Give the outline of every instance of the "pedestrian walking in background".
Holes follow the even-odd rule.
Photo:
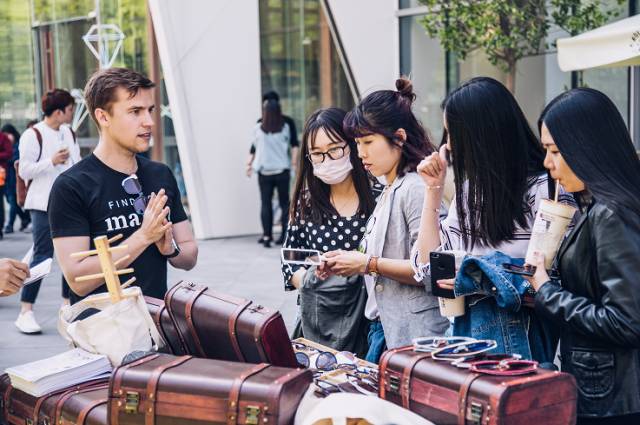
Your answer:
[[[30,219],[29,214],[20,207],[17,202],[16,185],[16,175],[15,164],[19,159],[19,145],[20,135],[16,128],[11,124],[4,124],[0,130],[8,136],[12,143],[12,148],[13,154],[7,165],[7,173],[5,193],[9,207],[9,216],[3,231],[6,235],[14,232],[14,225],[16,217],[20,217],[20,231],[24,231],[30,223]]]
[[[272,228],[273,224],[273,214],[272,201],[274,192],[277,188],[279,204],[282,212],[281,219],[282,233],[276,243],[283,243],[288,219],[290,172],[297,153],[297,146],[292,145],[292,130],[283,117],[279,102],[273,99],[268,99],[263,102],[262,113],[262,119],[254,126],[252,146],[256,149],[249,156],[247,163],[247,175],[251,176],[253,171],[257,172],[261,199],[261,219],[263,234],[259,241],[266,247],[270,247],[273,240]]]
[[[0,132],[0,239],[3,239],[3,230],[5,218],[5,209],[4,200],[5,196],[8,172],[8,166],[13,156],[12,144],[8,135],[3,132]]]
[[[30,183],[23,208],[31,214],[33,245],[33,257],[30,268],[49,258],[54,255],[48,216],[48,206],[51,189],[57,177],[80,160],[80,151],[70,126],[73,116],[75,101],[69,92],[61,89],[56,89],[44,94],[41,104],[45,118],[23,133],[20,139],[19,154],[20,152],[19,173],[21,178]],[[21,294],[21,311],[15,323],[16,327],[24,334],[40,333],[41,329],[32,310],[41,285],[41,279],[23,288]],[[65,304],[69,299],[69,287],[63,279],[62,286],[62,294]]]

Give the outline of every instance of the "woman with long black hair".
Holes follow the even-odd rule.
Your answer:
[[[470,80],[451,92],[443,103],[444,136],[441,150],[424,159],[417,168],[426,185],[424,207],[416,250],[417,260],[425,269],[429,262],[429,253],[439,248],[446,250],[460,250],[477,257],[498,251],[512,258],[524,258],[531,234],[531,227],[541,200],[548,197],[556,189],[543,166],[544,152],[513,95],[499,82],[489,77],[478,77]],[[506,312],[497,309],[492,297],[466,297],[468,309],[471,303],[474,309],[488,309],[479,324],[469,315],[455,319],[453,333],[459,335],[497,339],[500,350],[547,362],[553,361],[557,339],[541,331],[543,338],[533,340],[530,323],[537,319],[529,315],[511,315],[503,321],[496,318]],[[436,210],[441,201],[448,163],[447,156],[451,161],[455,179],[455,195],[446,218],[442,221]],[[498,338],[508,330],[502,329],[506,320],[510,327],[520,329],[518,338]],[[439,282],[440,286],[449,289],[454,289],[454,279],[446,279]],[[562,192],[561,201],[573,203],[572,197]]]
[[[365,97],[345,118],[344,125],[346,133],[356,139],[358,154],[368,172],[376,177],[384,177],[386,186],[367,225],[367,230],[359,248],[353,245],[346,250],[333,251],[327,254],[327,268],[330,272],[345,276],[364,275],[368,296],[365,315],[374,322],[369,334],[370,346],[367,360],[378,363],[385,341],[389,349],[411,344],[413,338],[429,335],[443,335],[448,327],[448,321],[439,315],[437,300],[431,293],[430,288],[415,280],[410,261],[411,247],[417,237],[425,189],[423,181],[415,172],[416,166],[424,156],[430,154],[434,149],[425,130],[412,112],[412,104],[416,97],[411,82],[405,78],[399,78],[395,84],[397,90],[378,90]]]
[[[560,281],[550,279],[545,269],[543,256],[538,253],[535,274],[530,281],[536,290],[536,311],[561,330],[561,369],[572,374],[578,379],[578,424],[640,424],[640,163],[622,117],[613,103],[606,95],[594,89],[580,88],[561,94],[544,109],[539,122],[542,143],[547,152],[544,164],[565,189],[578,194],[584,214],[561,246],[556,258]]]
[[[325,253],[332,250],[356,247],[362,237],[366,222],[375,207],[375,194],[380,192],[380,187],[374,187],[358,157],[355,141],[346,135],[342,125],[346,112],[337,108],[319,109],[309,116],[304,126],[299,166],[289,216],[287,235],[283,248],[313,249]],[[331,276],[317,268],[283,263],[282,268],[286,290],[300,289],[300,327],[305,337],[338,350],[345,350],[362,354],[366,353],[368,324],[363,314],[366,295],[361,280]]]
[[[257,172],[261,201],[261,222],[263,230],[263,234],[259,241],[268,249],[273,241],[272,229],[273,225],[273,216],[272,201],[274,192],[277,188],[279,204],[282,212],[281,224],[283,232],[277,243],[282,243],[284,239],[284,233],[287,223],[287,212],[289,208],[289,195],[290,173],[292,158],[291,150],[292,130],[283,117],[279,102],[273,99],[263,101],[261,120],[254,127],[252,146],[256,149],[250,154],[247,164],[247,175],[251,176],[252,171]]]

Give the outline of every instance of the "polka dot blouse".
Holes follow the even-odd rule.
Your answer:
[[[357,250],[366,228],[368,214],[357,214],[350,217],[345,217],[337,215],[327,216],[320,222],[300,220],[297,212],[294,222],[290,222],[287,231],[287,236],[282,248],[316,249],[324,253],[330,251],[341,249],[346,250]],[[294,286],[290,284],[291,277],[302,265],[283,264],[282,271],[286,290],[295,290]],[[380,194],[381,186],[375,185],[373,190],[375,196]]]

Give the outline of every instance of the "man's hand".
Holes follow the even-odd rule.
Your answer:
[[[55,153],[51,160],[54,165],[65,164],[68,159],[70,155],[70,151],[66,148],[64,148]]]
[[[170,209],[165,206],[168,199],[163,188],[156,194],[152,194],[144,213],[142,224],[138,231],[148,245],[155,243],[162,239],[167,231],[171,229],[172,225],[167,219]]]
[[[158,249],[161,254],[166,256],[174,253],[175,248],[173,244],[173,232],[172,223],[168,223],[171,225],[165,232],[162,238],[155,242]]]
[[[28,265],[12,259],[2,258],[0,261],[0,296],[6,296],[11,295],[19,291],[23,283],[29,276],[29,269]]]

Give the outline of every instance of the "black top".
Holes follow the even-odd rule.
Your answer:
[[[358,213],[352,216],[348,217],[338,215],[324,216],[320,222],[314,222],[307,220],[301,220],[297,208],[294,221],[288,223],[286,238],[282,248],[314,249],[324,253],[336,250],[357,250],[363,237],[369,215],[362,213]],[[306,266],[282,263],[282,272],[286,291],[297,289],[290,283],[291,276],[299,269]],[[371,190],[375,199],[381,194],[383,188],[382,184],[374,183]]]
[[[297,133],[294,120],[290,116],[282,115],[283,119],[285,123],[289,125],[290,133],[290,144],[291,148],[299,146],[299,142],[297,137]],[[250,154],[255,154],[255,149],[256,151],[255,145],[252,144],[250,150]],[[256,122],[261,122],[262,120],[260,119]]]
[[[91,249],[94,249],[93,239],[98,236],[105,235],[109,238],[122,233],[125,239],[132,235],[141,225],[142,217],[135,212],[133,205],[134,196],[126,194],[120,183],[128,176],[109,167],[92,154],[61,174],[54,183],[48,207],[48,212],[52,238],[83,236],[88,236],[91,240]],[[167,205],[170,209],[170,219],[174,224],[188,219],[180,200],[180,195],[175,178],[166,165],[137,156],[138,169],[136,173],[145,196],[164,188],[168,197]],[[129,265],[135,269],[136,285],[140,286],[145,295],[162,299],[167,289],[167,259],[161,254],[154,243]],[[71,304],[83,298],[71,291]],[[106,285],[102,285],[91,293],[107,292]],[[123,275],[123,282],[132,275]]]
[[[555,281],[546,282],[536,293],[536,313],[560,329],[560,350],[562,370],[576,376],[578,390],[578,416],[593,417],[617,416],[640,412],[640,320],[640,218],[631,212],[627,214],[612,209],[603,203],[595,202],[563,242],[557,255],[561,284]]]

